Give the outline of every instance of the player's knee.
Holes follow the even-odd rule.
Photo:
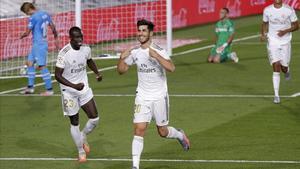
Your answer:
[[[281,66],[281,68],[282,72],[287,73],[288,69],[288,67]]]
[[[144,137],[145,133],[146,128],[145,130],[145,128],[137,127],[136,126],[134,133],[134,135]]]
[[[219,58],[215,58],[213,61],[213,63],[220,63],[220,59]]]
[[[97,116],[98,117],[89,119],[92,124],[96,126],[99,124],[100,118]]]
[[[74,126],[78,126],[79,124],[79,117],[77,113],[76,115],[70,116],[69,115],[70,123]]]
[[[167,127],[158,127],[158,132],[161,137],[167,137],[168,133],[168,131]]]

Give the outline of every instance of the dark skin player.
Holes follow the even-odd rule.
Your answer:
[[[80,91],[84,88],[84,84],[82,83],[75,84],[69,81],[62,76],[64,69],[56,67],[55,70],[55,79],[60,83],[64,85],[68,86],[77,90]],[[79,28],[70,32],[70,41],[71,47],[75,50],[79,50],[82,45],[83,39],[83,35],[80,29]],[[93,97],[92,99],[82,106],[81,107],[84,111],[90,120],[98,117],[98,113]],[[95,63],[92,59],[88,59],[90,60],[87,60],[87,65],[96,75],[97,82],[98,81],[102,81],[102,76],[100,72],[99,72]],[[69,116],[71,124],[75,126],[79,125],[79,113],[75,114],[77,115]]]

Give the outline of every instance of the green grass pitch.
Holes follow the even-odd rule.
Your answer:
[[[154,123],[151,124],[145,138],[143,159],[209,160],[239,160],[262,161],[300,161],[300,97],[283,97],[281,105],[272,104],[273,98],[272,79],[272,71],[267,58],[266,45],[257,38],[246,40],[234,43],[233,50],[237,52],[240,59],[239,64],[229,63],[214,65],[205,62],[210,49],[201,50],[172,57],[176,67],[176,71],[168,75],[168,83],[171,109],[170,120],[170,125],[184,129],[190,138],[192,146],[189,152],[183,152],[177,141],[160,138],[156,131]],[[62,115],[60,96],[46,97],[27,97],[0,95],[0,158],[76,158],[77,154],[75,146],[69,133],[69,120]],[[131,159],[133,96],[116,97],[110,96],[94,96],[100,113],[101,119],[100,124],[92,134],[88,137],[92,150],[88,158]],[[141,168],[148,169],[300,169],[300,163],[287,164],[269,163],[201,162],[157,162],[141,161]],[[16,161],[0,160],[0,169],[89,169],[93,168],[102,169],[116,169],[131,168],[131,161],[89,161],[84,164],[79,164],[75,161],[42,161],[38,160]],[[136,72],[134,66],[126,75],[120,76],[114,69],[103,72],[104,78],[103,82],[97,83],[93,74],[88,77],[94,94],[127,94],[134,95],[137,82]],[[293,34],[291,69],[292,79],[286,82],[281,75],[280,95],[285,96],[290,96],[300,91],[300,31]],[[203,42],[174,49],[173,53],[177,53],[213,44],[213,24],[210,25],[198,26],[174,31],[174,38],[202,38]],[[235,20],[236,28],[236,39],[258,34],[260,30],[261,16],[252,16]],[[1,91],[23,87],[26,83],[26,78],[16,80],[1,80]],[[101,60],[96,62],[101,68],[116,65],[116,60]],[[86,117],[81,110],[81,127],[86,123]],[[171,95],[196,95],[202,97],[176,97]],[[54,83],[55,92],[59,93],[58,84]],[[37,92],[44,91],[43,87],[36,87]]]

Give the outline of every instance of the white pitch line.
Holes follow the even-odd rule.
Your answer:
[[[211,48],[215,45],[210,45],[206,46],[194,49],[188,50],[186,51],[173,54],[172,56],[175,56],[182,55],[194,52],[204,50],[210,48]],[[256,38],[260,36],[261,35],[251,35],[253,36],[249,36],[242,38],[237,39],[232,42],[238,42],[242,41]]]
[[[14,92],[23,90],[27,87],[20,87],[22,88],[11,89],[13,90],[8,90],[0,92],[0,96],[1,95]],[[99,70],[99,71],[103,71],[115,69],[117,67],[115,66],[109,66],[111,67],[107,67],[100,69]],[[44,82],[42,83],[35,84],[35,87],[44,85]],[[94,72],[90,71],[88,72],[86,73],[89,74],[93,73]],[[55,80],[50,81],[53,83],[58,82]]]
[[[296,93],[290,96],[295,97],[296,97],[300,96],[300,92]]]
[[[206,94],[171,94],[168,96],[173,97],[178,97],[197,98],[271,98],[275,96],[273,95],[237,95],[227,94],[229,95],[223,94],[210,94],[212,95]],[[51,96],[42,96],[38,94],[22,95],[24,94],[1,94],[0,97],[2,96],[3,97],[59,97],[62,95],[58,94],[55,94]],[[94,97],[134,97],[137,95],[133,94],[94,94]],[[292,98],[300,96],[300,93],[296,93],[292,95],[285,95],[279,97],[286,98]]]
[[[215,45],[209,45],[207,46],[206,46],[194,49],[188,50],[186,51],[173,54],[172,56],[175,56],[182,55],[194,52],[207,49],[212,47]],[[261,35],[251,35],[253,36],[248,36],[234,40],[233,42],[237,42],[251,39],[259,37]],[[14,89],[10,90],[2,91],[1,90],[0,95],[14,92],[24,90],[25,88],[26,87],[23,87]],[[117,67],[115,66],[110,66],[112,67],[108,67],[101,69],[100,70],[102,71],[114,69]],[[39,83],[34,86],[41,86],[45,84],[43,83]],[[52,83],[58,82],[56,80],[52,80]],[[92,71],[89,71],[88,74],[92,73]]]
[[[300,164],[300,161],[293,161],[283,160],[285,161],[277,160],[272,160],[268,161],[264,160],[194,160],[174,159],[141,159],[141,161],[146,162],[175,162],[194,163],[254,163],[259,164],[263,163],[268,164]],[[0,158],[0,161],[77,161],[77,158]],[[132,161],[132,159],[128,159],[124,158],[125,159],[119,158],[88,158],[88,161],[107,161],[128,162]]]

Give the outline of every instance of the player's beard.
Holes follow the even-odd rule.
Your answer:
[[[144,36],[142,35],[138,37],[138,40],[142,45],[146,43],[150,40],[150,36]]]

